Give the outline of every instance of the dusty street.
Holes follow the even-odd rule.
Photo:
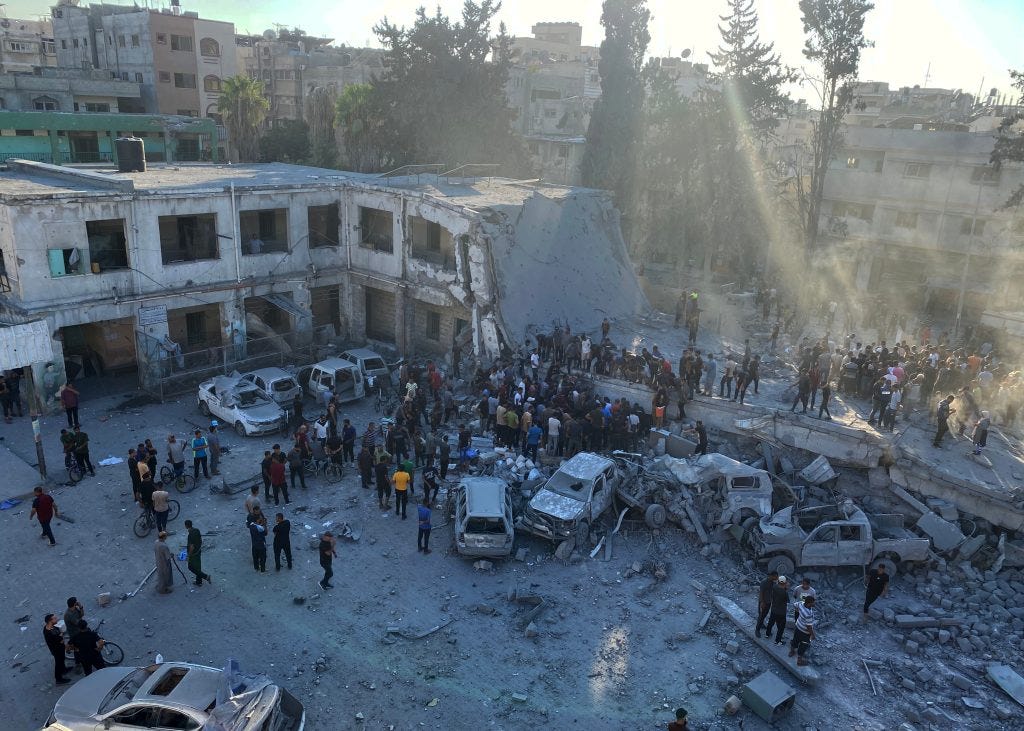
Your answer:
[[[518,535],[516,547],[528,549],[525,561],[497,561],[487,571],[454,554],[447,519],[435,510],[431,556],[415,552],[416,523],[381,511],[350,468],[338,486],[314,478],[281,509],[293,524],[294,569],[253,573],[242,494],[212,494],[205,479],[192,494],[178,495],[182,515],[170,525],[172,552],[183,548],[183,520],[190,517],[206,538],[204,565],[214,584],[196,589],[178,576],[172,595],[157,596],[152,580],[135,596],[121,600],[153,568],[153,537],[136,539],[130,526],[137,516],[125,463],[97,468],[98,477],[52,491],[61,511],[75,522],[54,521],[58,547],[50,549],[29,520],[25,486],[16,491],[24,502],[0,513],[5,576],[0,593],[7,614],[0,699],[11,711],[6,728],[39,729],[58,696],[40,631],[44,613],[63,611],[66,597],[77,594],[91,616],[104,619],[101,634],[124,647],[127,664],[147,664],[160,652],[166,658],[219,666],[232,656],[247,670],[264,670],[306,704],[308,729],[527,728],[663,729],[675,707],[685,706],[695,728],[769,728],[745,708],[737,718],[723,715],[721,706],[746,682],[767,669],[797,690],[796,708],[775,726],[787,729],[896,729],[904,720],[925,728],[1013,728],[1003,715],[1012,702],[980,678],[984,659],[1019,660],[1019,638],[985,634],[966,654],[932,640],[933,630],[922,630],[911,646],[890,619],[897,614],[935,614],[939,598],[952,597],[964,612],[984,609],[948,586],[949,577],[926,569],[895,578],[890,596],[875,603],[869,622],[860,620],[861,570],[812,571],[825,621],[810,655],[823,680],[815,687],[802,686],[713,607],[714,594],[728,596],[753,614],[760,572],[725,538],[702,551],[694,536],[674,528],[654,534],[637,520],[614,539],[612,555],[557,560],[549,543]],[[191,398],[119,410],[129,392],[84,400],[81,420],[92,439],[94,464],[148,437],[161,446],[169,433],[184,434],[206,424]],[[238,483],[258,472],[258,460],[274,440],[227,434],[221,469],[228,483]],[[356,542],[339,539],[334,589],[324,592],[316,584],[321,574],[310,538],[320,529],[345,523],[361,534]],[[3,427],[4,443],[15,457],[34,463],[30,428],[24,419]],[[43,420],[50,475],[63,475],[57,436],[65,418],[60,413]],[[508,601],[512,590],[544,598],[535,637],[524,631],[525,606]],[[362,429],[375,415],[367,398],[341,414]],[[876,698],[861,660],[880,661],[872,669]],[[111,591],[112,606],[98,608],[96,596]],[[768,381],[763,390],[776,395],[783,384]],[[960,701],[968,695],[981,709]]]

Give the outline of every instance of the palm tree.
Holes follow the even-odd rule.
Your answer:
[[[217,110],[223,115],[225,125],[238,153],[239,161],[251,162],[259,160],[259,129],[263,122],[270,105],[264,94],[264,88],[262,82],[243,75],[238,75],[224,80]]]

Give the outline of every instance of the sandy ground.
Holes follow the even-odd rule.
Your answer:
[[[929,703],[948,714],[948,728],[1012,728],[993,716],[995,706],[1008,700],[989,687],[979,689],[986,710],[971,710],[938,682],[909,691],[899,684],[911,670],[955,664],[960,673],[976,672],[986,657],[1020,662],[1020,653],[997,637],[976,656],[950,657],[949,648],[927,645],[917,657],[903,654],[904,634],[878,620],[861,622],[859,571],[814,573],[827,622],[811,655],[824,680],[815,688],[802,687],[715,610],[704,628],[699,625],[717,592],[753,611],[757,572],[726,542],[722,555],[702,556],[695,538],[673,529],[655,535],[638,524],[616,539],[612,557],[560,562],[547,544],[527,536],[516,539],[528,552],[526,561],[496,561],[488,572],[451,553],[451,532],[437,513],[430,557],[415,551],[416,522],[381,513],[350,470],[341,484],[329,486],[315,478],[283,511],[293,524],[294,570],[253,572],[242,495],[212,495],[205,480],[191,495],[173,495],[183,506],[169,542],[175,551],[183,545],[182,520],[190,517],[208,538],[203,564],[215,583],[196,589],[178,579],[170,596],[157,596],[150,582],[135,597],[120,601],[153,568],[153,538],[137,539],[130,528],[136,516],[125,464],[98,468],[98,477],[52,491],[62,511],[76,521],[53,523],[59,546],[50,549],[27,519],[28,502],[0,513],[5,578],[0,587],[7,627],[1,638],[0,701],[8,711],[5,729],[39,729],[58,696],[40,631],[44,613],[63,611],[65,598],[74,594],[104,623],[101,634],[123,646],[127,663],[146,664],[156,656],[219,666],[233,656],[247,669],[264,670],[306,704],[308,729],[663,728],[679,704],[689,708],[694,728],[769,728],[746,709],[734,718],[720,713],[724,700],[761,671],[769,670],[797,689],[797,706],[775,729],[895,729],[905,719],[918,722]],[[94,463],[149,436],[160,445],[170,431],[183,434],[204,423],[192,398],[118,412],[124,393],[84,401],[82,425],[92,436]],[[345,522],[363,530],[359,542],[339,541],[334,590],[319,590],[320,570],[307,538],[324,526]],[[227,435],[222,470],[229,483],[254,475],[269,439]],[[927,609],[922,577],[897,576],[890,597],[876,603],[877,610],[916,611]],[[537,620],[538,637],[526,638],[520,621],[526,610],[506,598],[510,588],[543,597],[549,607]],[[34,462],[29,425],[24,420],[0,428],[13,453]],[[60,415],[43,420],[48,462],[58,467]],[[676,332],[653,320],[646,336],[676,357]],[[342,413],[361,428],[374,416],[367,400]],[[860,658],[885,661],[874,674],[879,696],[874,697]],[[418,641],[387,633],[388,627],[418,632],[451,623]],[[669,576],[658,582],[646,568],[663,561]],[[97,608],[96,595],[107,590],[115,597],[110,608]],[[766,382],[764,399],[777,399],[783,384]],[[632,564],[640,563],[645,573],[626,578]],[[725,651],[731,639],[739,640],[738,653]]]

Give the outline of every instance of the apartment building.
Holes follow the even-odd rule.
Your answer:
[[[86,374],[136,370],[146,388],[206,367],[245,368],[257,346],[294,350],[340,338],[389,344],[407,355],[447,356],[458,341],[464,353],[488,361],[522,337],[529,321],[548,328],[553,312],[570,319],[573,307],[592,321],[596,310],[628,301],[630,271],[614,208],[604,192],[492,179],[386,178],[281,164],[152,166],[146,173],[122,174],[11,160],[0,174],[0,262],[9,291],[0,295],[0,313],[7,322],[45,321],[54,338],[55,362],[79,363]],[[579,267],[579,250],[595,252],[587,287],[569,297],[564,287],[537,285],[555,269]],[[182,352],[180,361],[167,355],[167,340]]]
[[[597,68],[599,54],[596,48],[582,45],[582,28],[578,23],[559,22],[555,23],[537,23],[532,28],[533,37],[515,37],[512,44],[513,65],[506,90],[509,105],[516,112],[515,129],[525,140],[535,169],[542,178],[556,183],[570,185],[578,183],[587,130],[594,102],[600,95],[600,80]]]
[[[868,300],[906,304],[926,312],[937,321],[952,322],[960,311],[962,322],[977,322],[985,309],[1019,308],[1021,276],[1024,272],[1024,210],[1004,207],[1012,192],[1024,182],[1024,170],[1016,163],[997,169],[988,163],[994,142],[992,135],[929,128],[920,124],[918,129],[848,126],[827,175],[821,215],[821,250],[836,256],[822,259],[837,273],[837,278]]]
[[[238,74],[233,23],[201,19],[195,11],[183,11],[176,0],[169,7],[159,10],[108,4],[94,4],[82,7],[70,0],[65,0],[51,9],[58,66],[65,69],[95,70],[125,82],[138,84],[141,92],[135,104],[120,103],[120,112],[141,112],[217,118],[216,107],[223,79]]]
[[[46,20],[28,20],[0,17],[0,74],[38,74],[44,68],[51,68],[57,66],[57,59],[52,29],[52,25]]]

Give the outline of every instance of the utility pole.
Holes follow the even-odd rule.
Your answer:
[[[23,372],[27,372],[27,376],[29,388],[29,408],[37,459],[39,474],[44,481],[47,477],[47,470],[41,432],[41,424],[42,406],[37,393],[33,369],[30,365],[23,368]]]

